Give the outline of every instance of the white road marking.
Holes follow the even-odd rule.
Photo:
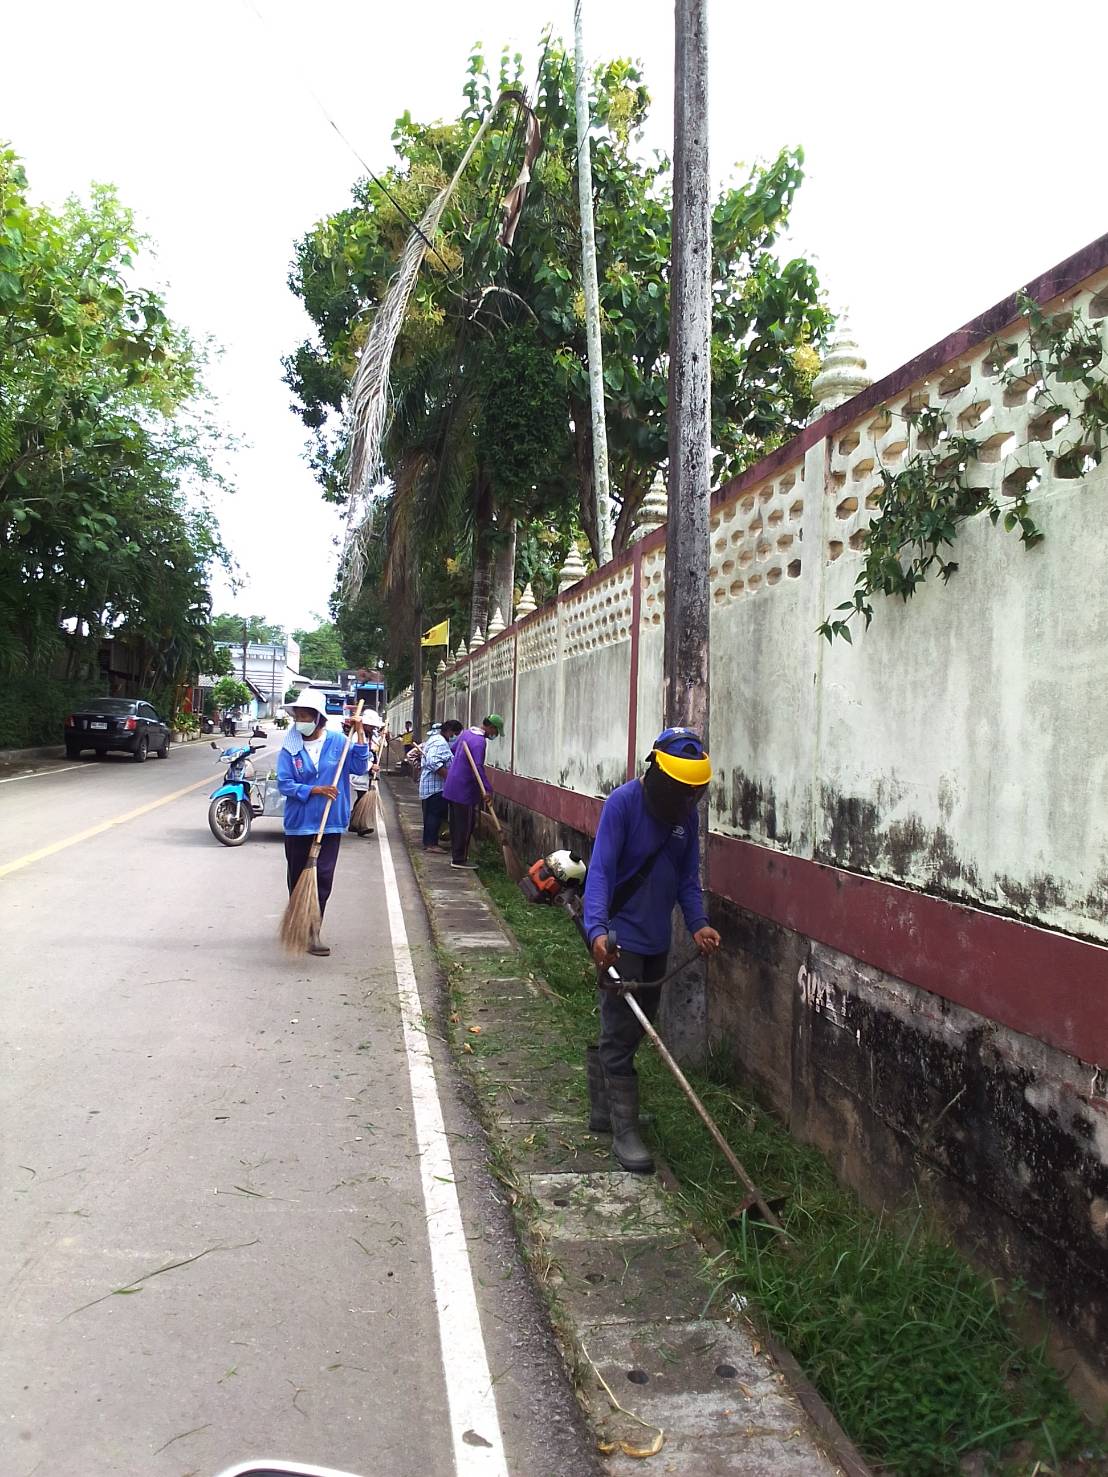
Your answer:
[[[503,1441],[481,1325],[475,1287],[435,1075],[384,816],[379,814],[377,825],[385,892],[410,1082],[424,1203],[457,1477],[508,1477]],[[471,1445],[463,1439],[466,1432],[483,1438],[488,1445]]]
[[[79,769],[85,769],[89,772],[95,772],[92,766],[84,765],[69,765],[54,769],[39,771],[35,771],[19,775],[11,776],[0,780],[0,784],[13,782],[50,774],[57,774]]]

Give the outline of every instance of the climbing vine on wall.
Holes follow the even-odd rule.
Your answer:
[[[1042,468],[1030,460],[1005,478],[999,492],[974,484],[973,471],[980,462],[981,439],[952,430],[947,412],[927,404],[901,412],[908,425],[909,453],[900,472],[881,467],[877,515],[864,533],[863,558],[851,599],[842,602],[816,630],[831,643],[837,638],[852,642],[850,622],[861,615],[867,629],[873,618],[873,598],[879,594],[908,600],[931,574],[947,582],[959,567],[950,555],[959,527],[966,519],[984,513],[1008,532],[1018,531],[1020,541],[1028,551],[1044,539],[1029,511],[1028,500],[1039,484]],[[1017,342],[995,342],[986,361],[996,380],[1012,393],[1026,392],[1035,408],[1041,454],[1059,478],[1079,478],[1102,460],[1108,438],[1108,379],[1103,368],[1105,350],[1099,328],[1075,310],[1046,316],[1037,303],[1021,293],[1018,307],[1029,323],[1024,357]],[[1075,386],[1079,405],[1075,411],[1058,400],[1056,386]],[[1069,431],[1053,450],[1044,442]]]

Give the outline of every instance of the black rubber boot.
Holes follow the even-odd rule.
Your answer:
[[[640,1135],[638,1106],[639,1086],[637,1075],[606,1077],[613,1136],[613,1152],[618,1162],[627,1171],[646,1174],[654,1173],[654,1161]]]
[[[586,1049],[586,1061],[590,1108],[589,1127],[591,1132],[606,1133],[611,1132],[611,1121],[606,1080],[597,1047],[593,1046]]]

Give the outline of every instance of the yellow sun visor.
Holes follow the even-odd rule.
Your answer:
[[[684,784],[697,787],[707,785],[713,776],[710,758],[706,754],[699,758],[691,758],[674,755],[661,749],[654,749],[653,753],[656,764],[667,775]]]

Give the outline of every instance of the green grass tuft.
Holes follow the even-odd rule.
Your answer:
[[[748,1219],[736,1227],[727,1218],[744,1193],[675,1082],[647,1044],[638,1053],[644,1101],[654,1117],[652,1137],[679,1181],[687,1214],[726,1248],[712,1269],[717,1279],[711,1298],[738,1294],[800,1362],[846,1431],[868,1457],[905,1477],[958,1475],[968,1453],[987,1455],[998,1473],[1107,1473],[1105,1444],[1096,1436],[1040,1348],[1026,1348],[1014,1337],[1007,1315],[1016,1311],[1019,1288],[1010,1293],[974,1272],[919,1210],[892,1219],[874,1216],[837,1182],[820,1153],[793,1140],[784,1127],[734,1084],[726,1061],[718,1059],[689,1079],[763,1193],[787,1196],[781,1217],[794,1243],[793,1252]],[[595,975],[573,924],[560,909],[527,904],[501,869],[498,850],[482,845],[479,874],[519,941],[525,967],[550,985],[560,999],[547,1002],[546,1054],[576,1062],[596,1034]]]

